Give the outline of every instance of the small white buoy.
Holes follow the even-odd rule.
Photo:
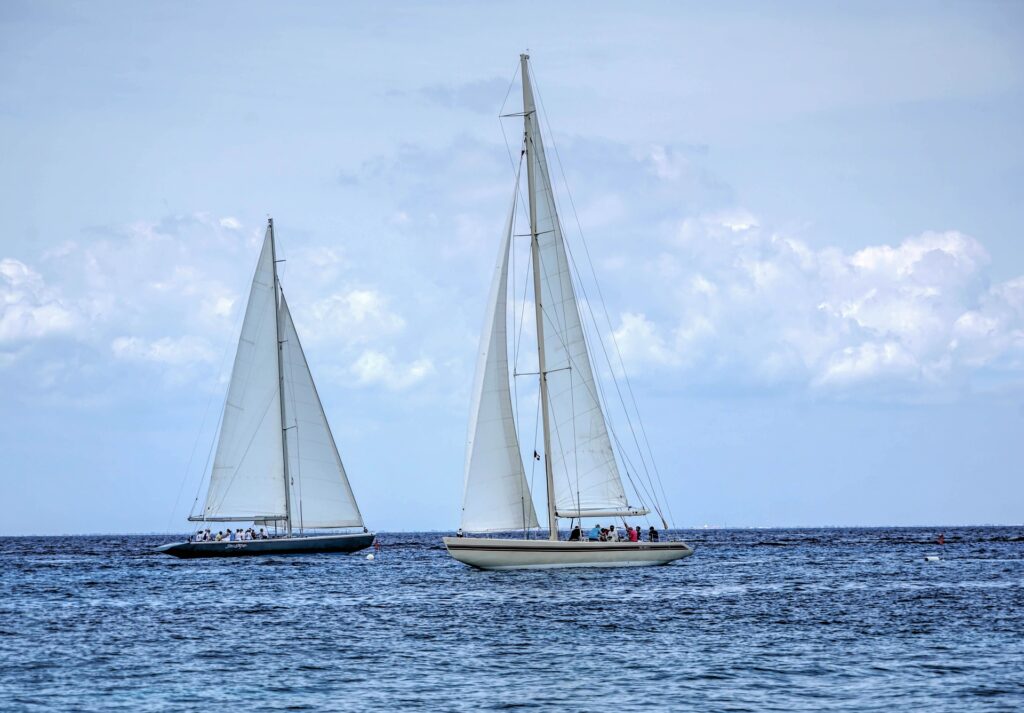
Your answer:
[[[939,556],[932,555],[924,556],[924,560],[928,562],[935,562],[940,560]]]
[[[371,553],[366,555],[366,559],[371,561],[375,559],[375,558],[374,554]]]

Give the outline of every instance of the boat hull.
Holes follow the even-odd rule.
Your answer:
[[[450,555],[455,559],[470,566],[487,570],[601,567],[634,567],[663,565],[692,555],[694,550],[683,542],[608,542],[531,540],[461,537],[444,537],[444,543]]]
[[[371,546],[376,536],[372,533],[356,533],[351,534],[299,537],[284,537],[261,540],[208,542],[183,542],[166,544],[158,548],[158,552],[181,558],[237,557],[246,556],[326,553],[352,553]]]

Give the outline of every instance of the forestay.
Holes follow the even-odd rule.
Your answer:
[[[532,200],[536,207],[536,227],[540,258],[541,292],[549,406],[552,469],[555,493],[555,509],[560,513],[587,511],[618,511],[626,509],[627,503],[599,400],[571,276],[568,257],[556,211],[549,171],[545,157],[529,75],[523,75],[527,153],[535,175]]]
[[[285,518],[286,509],[278,373],[276,306],[272,237],[268,228],[253,280],[231,376],[203,517],[207,519]]]
[[[537,517],[526,481],[511,403],[507,349],[507,278],[515,202],[514,198],[492,283],[478,357],[469,423],[461,527],[470,532],[498,531],[538,527]]]
[[[301,528],[351,527],[362,526],[363,522],[312,377],[286,301],[282,292],[280,304],[283,382],[289,472],[292,483],[292,524]]]

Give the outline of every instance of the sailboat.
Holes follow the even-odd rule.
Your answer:
[[[539,526],[523,464],[510,392],[507,334],[507,298],[510,254],[521,171],[517,174],[513,201],[493,277],[475,377],[464,476],[464,492],[459,536],[442,538],[450,556],[465,564],[482,569],[648,566],[665,564],[692,555],[693,549],[681,541],[591,541],[583,527],[583,518],[622,520],[647,516],[651,510],[628,503],[598,392],[570,270],[570,262],[558,217],[533,96],[527,54],[521,55],[524,137],[520,163],[526,162],[539,387],[539,404],[543,433],[543,454],[534,452],[535,459],[543,459],[547,494],[548,539],[528,539],[529,532]],[[580,527],[575,538],[559,539],[559,519],[575,521]],[[467,536],[463,533],[494,533],[521,530],[527,535],[521,538]]]
[[[278,277],[273,219],[268,219],[267,229],[251,287],[226,398],[207,493],[201,513],[189,515],[189,522],[199,523],[200,533],[188,541],[162,545],[157,551],[183,558],[358,551],[371,545],[375,537],[365,527],[318,394]],[[202,535],[211,523],[252,523],[252,530],[267,535],[259,539],[236,538],[208,542]],[[357,528],[356,532],[337,532],[342,528]]]

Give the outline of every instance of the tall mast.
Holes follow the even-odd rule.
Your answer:
[[[284,340],[278,303],[281,293],[277,269],[276,248],[272,218],[268,218],[268,231],[269,229],[272,255],[274,290],[274,307],[277,341],[277,354],[280,414],[281,422],[281,431],[285,493],[286,523],[286,530],[289,538],[292,534],[292,525],[290,495],[290,483],[289,462],[287,444],[287,430],[285,416],[284,376],[283,363],[283,348]]]
[[[530,55],[523,53],[521,57],[521,71],[523,91],[525,146],[527,162],[528,191],[535,305],[535,314],[538,352],[539,382],[543,430],[544,452],[543,457],[546,478],[549,533],[549,540],[558,540],[558,527],[555,506],[554,481],[550,454],[551,450],[546,363],[543,322],[543,311],[540,270],[541,266],[535,189],[536,179],[533,158],[535,147],[533,137],[538,128],[536,124],[536,111],[529,77],[528,60]]]

